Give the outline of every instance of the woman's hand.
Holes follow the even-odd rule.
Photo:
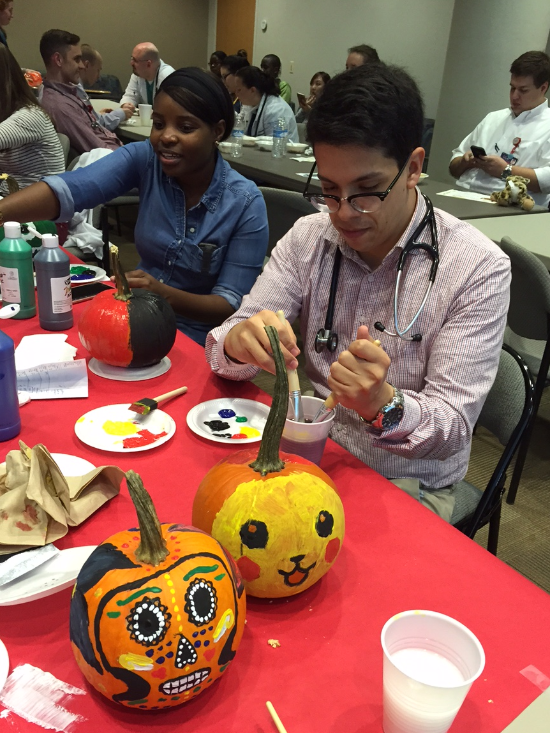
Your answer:
[[[164,297],[166,297],[166,286],[149,274],[141,270],[133,270],[125,273],[128,284],[130,288],[139,288],[148,290]],[[112,276],[110,281],[114,282],[115,280],[114,276]]]
[[[348,349],[340,354],[337,361],[331,365],[328,380],[328,386],[337,398],[338,402],[348,409],[353,409],[367,421],[373,420],[381,408],[389,402],[394,397],[394,388],[385,381],[391,361],[385,351],[372,339],[367,326],[360,326],[357,333],[357,338],[349,345]]]

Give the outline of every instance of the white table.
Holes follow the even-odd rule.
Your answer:
[[[117,102],[111,99],[90,99],[90,102],[95,111],[99,113],[103,109],[117,109],[121,107],[120,102]]]
[[[538,256],[550,270],[550,213],[542,213],[535,216],[530,215],[471,219],[467,221],[497,243],[505,236],[509,237],[515,242]]]

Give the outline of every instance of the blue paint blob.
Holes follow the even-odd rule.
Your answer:
[[[160,656],[155,660],[157,664],[163,664],[165,662],[165,658],[164,656]]]
[[[207,628],[209,629],[207,630],[211,631],[213,630],[213,626],[211,626]]]
[[[209,646],[210,642],[207,640],[204,641],[204,645],[205,647]]]
[[[199,634],[199,632],[194,632],[192,635],[193,638],[196,638]]]
[[[200,648],[201,646],[201,641],[196,641],[194,644],[195,648]]]
[[[159,652],[163,650],[163,646],[159,646],[157,649],[158,653]]]
[[[173,657],[174,655],[175,654],[171,651],[167,653],[166,654],[166,658],[169,659]]]
[[[221,418],[225,418],[225,419],[234,417],[236,414],[234,410],[230,409],[223,409],[218,412],[218,413]]]
[[[165,645],[168,647],[172,646],[172,641],[170,641]]]
[[[205,629],[204,629],[200,631],[200,635],[205,635],[206,631]]]
[[[147,657],[151,658],[154,654],[155,653],[153,649],[150,649],[146,651],[145,654]]]

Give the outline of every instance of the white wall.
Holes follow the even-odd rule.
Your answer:
[[[254,61],[257,66],[266,53],[276,53],[283,62],[282,78],[291,84],[294,102],[297,92],[309,93],[309,80],[314,73],[322,70],[332,75],[344,69],[347,51],[350,46],[366,43],[375,47],[383,61],[405,66],[419,84],[425,99],[427,118],[436,116],[453,10],[454,0],[257,0]],[[264,33],[260,27],[261,20],[267,20],[267,29]],[[294,74],[289,72],[290,61],[294,61]]]
[[[217,0],[208,0],[208,21],[207,44],[205,62],[204,67],[206,68],[213,50],[217,50],[216,47],[217,14]]]

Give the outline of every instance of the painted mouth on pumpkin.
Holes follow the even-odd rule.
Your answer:
[[[159,685],[159,691],[164,695],[176,695],[191,689],[204,682],[210,674],[212,668],[203,668],[187,675],[169,680]]]
[[[304,583],[309,576],[311,570],[316,566],[315,562],[307,568],[301,567],[301,561],[304,559],[305,555],[290,557],[290,561],[294,563],[294,568],[289,572],[278,569],[278,573],[282,575],[285,585],[292,587],[298,586]]]

